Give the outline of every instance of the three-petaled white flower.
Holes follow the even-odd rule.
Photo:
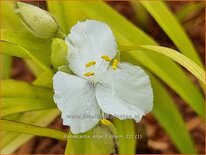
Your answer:
[[[85,132],[93,128],[98,123],[101,118],[97,117],[103,113],[110,114],[121,119],[131,118],[136,120],[138,122],[144,114],[152,110],[153,102],[153,94],[149,78],[145,72],[140,68],[127,63],[119,63],[117,59],[112,59],[114,58],[117,53],[117,45],[111,29],[104,23],[93,20],[88,20],[84,22],[79,22],[74,26],[72,27],[71,32],[65,40],[69,48],[68,57],[69,67],[76,75],[72,75],[59,71],[54,75],[53,79],[54,91],[55,91],[54,100],[61,112],[62,112],[63,124],[70,126],[71,132],[75,134]],[[111,67],[110,62],[113,60]]]

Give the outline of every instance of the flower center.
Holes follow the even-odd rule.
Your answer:
[[[87,77],[95,83],[99,81],[108,68],[108,66],[111,60],[112,60],[109,56],[105,55],[102,55],[101,57],[102,61],[100,61],[97,65],[97,62],[93,60],[91,60],[85,64],[85,71],[84,76]],[[115,58],[112,65],[112,69],[115,70],[118,68],[119,61],[116,59]],[[95,74],[95,78],[94,76]]]

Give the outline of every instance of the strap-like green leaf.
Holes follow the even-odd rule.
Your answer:
[[[151,51],[155,52],[160,53],[170,58],[174,61],[178,63],[184,67],[189,71],[198,79],[204,84],[205,84],[205,73],[203,69],[201,68],[190,59],[184,55],[172,49],[166,47],[158,46],[147,45],[144,45],[140,46],[126,46],[120,47],[120,51],[138,50],[147,51]]]
[[[149,14],[146,10],[141,4],[139,1],[129,1],[134,11],[135,15],[135,17],[137,21],[138,27],[139,25],[142,29],[146,29],[146,25],[149,20],[148,21]]]
[[[12,64],[12,57],[7,55],[1,54],[0,55],[0,79],[6,79],[10,77]]]
[[[56,106],[53,102],[52,100],[39,99],[31,98],[23,98],[14,97],[10,98],[2,98],[0,99],[2,106],[2,111],[1,116],[3,117],[5,116],[14,114],[24,112],[36,110],[42,110],[47,109],[56,108]]]
[[[1,53],[13,56],[24,58],[28,58],[32,59],[32,58],[27,50],[22,47],[12,43],[4,41],[0,41],[0,44],[2,49]]]
[[[2,120],[0,121],[1,125],[1,130],[6,131],[18,132],[23,133],[35,135],[40,136],[48,137],[57,139],[61,140],[65,140],[65,138],[67,135],[68,134],[57,130],[56,130],[48,128],[37,126],[24,123],[12,121],[6,120]]]
[[[150,75],[150,78],[152,82],[152,86],[154,91],[154,102],[153,113],[156,118],[161,125],[166,131],[169,135],[171,139],[179,150],[183,153],[188,154],[196,153],[196,152],[195,148],[185,124],[184,123],[183,119],[180,114],[168,93],[167,93],[161,85],[154,77],[155,76]]]
[[[44,86],[42,87],[52,88],[53,73],[51,72],[45,71],[43,72],[34,80],[32,84],[35,86]]]
[[[167,34],[174,43],[183,54],[184,54],[200,66],[203,67],[203,65],[199,57],[192,44],[190,40],[187,36],[183,29],[178,22],[175,17],[169,10],[165,4],[161,1],[140,1],[142,4],[153,17],[156,21]]]
[[[183,21],[186,20],[187,17],[201,10],[205,7],[205,3],[202,1],[203,2],[199,1],[198,3],[196,2],[187,3],[180,8],[175,14],[177,19],[181,22],[185,22]]]
[[[26,97],[46,99],[52,100],[53,98],[53,94],[52,90],[44,87],[37,86],[33,86],[30,84],[26,82],[14,80],[8,79],[10,80],[1,80],[1,97]]]
[[[29,112],[22,114],[15,116],[17,117],[12,117],[10,116],[6,118],[5,116],[5,119],[11,119],[16,121],[23,122],[29,124],[40,126],[46,126],[52,122],[59,114],[59,110],[55,109],[53,109],[51,110],[37,111],[33,112]],[[18,133],[13,131],[12,132],[8,131],[6,131],[0,136],[1,138],[1,153],[4,154],[10,154],[12,153],[20,146],[33,137],[33,135],[25,134]]]
[[[41,67],[45,70],[50,71],[50,64],[51,44],[51,39],[42,39],[36,38],[26,31],[16,31],[5,29],[1,29],[1,43],[3,47],[4,48],[0,51],[6,54],[17,56],[25,58],[29,58],[31,59]],[[10,46],[12,47],[7,47]]]
[[[24,59],[24,61],[26,65],[34,76],[37,77],[43,72],[43,69],[38,65],[36,63],[29,59]]]

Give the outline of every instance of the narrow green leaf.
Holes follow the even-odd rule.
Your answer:
[[[22,114],[18,115],[12,119],[13,121],[14,120],[25,123],[40,126],[46,126],[52,122],[59,114],[59,110],[55,109],[50,110],[38,111],[33,112],[29,112]],[[4,133],[0,135],[1,139],[1,153],[4,154],[11,154],[20,146],[33,137],[33,135],[25,134],[23,134],[15,132],[5,131]],[[10,120],[11,118],[11,116],[8,117]],[[7,118],[6,116],[5,119],[7,119]]]
[[[1,54],[0,55],[0,63],[1,61],[0,66],[0,79],[8,79],[10,77],[12,64],[12,57],[7,55]]]
[[[56,108],[56,106],[52,100],[39,99],[29,98],[24,98],[14,97],[10,98],[6,97],[8,98],[2,98],[0,99],[2,107],[2,111],[1,116],[3,117],[9,115],[25,112],[29,111],[38,110],[42,110],[47,109]]]
[[[1,97],[26,97],[46,99],[52,100],[53,98],[53,93],[51,89],[46,88],[37,86],[33,86],[30,84],[26,82],[14,80],[9,79],[11,80],[2,80],[1,83]],[[14,89],[14,88],[18,88],[19,89]]]
[[[31,59],[45,70],[50,71],[50,64],[51,44],[51,39],[42,39],[36,38],[29,33],[25,31],[16,31],[5,29],[1,29],[1,44],[3,44],[3,49],[1,52],[8,54],[25,58],[29,58]],[[11,45],[11,47],[8,46]],[[14,46],[14,50],[13,48]],[[16,51],[17,49],[17,53]]]
[[[136,134],[135,128],[135,124],[134,120],[128,120],[130,119],[124,120],[114,119],[114,124],[116,128],[117,132],[118,142],[118,153],[121,154],[136,154],[136,151],[137,139],[135,138]]]
[[[45,87],[52,88],[52,84],[53,74],[54,73],[45,71],[43,72],[34,80],[32,84],[35,86],[41,86]]]
[[[137,21],[138,26],[139,26],[143,29],[147,28],[146,27],[147,22],[149,18],[148,19],[149,15],[148,12],[146,10],[141,4],[139,1],[129,1],[134,11],[135,15],[135,17]]]
[[[178,109],[173,102],[173,101],[169,95],[164,89],[160,83],[150,74],[150,78],[152,82],[152,84],[154,95],[154,102],[153,113],[156,118],[161,125],[166,131],[176,146],[180,151],[181,153],[188,154],[193,154],[197,153],[188,131],[182,117],[177,109]]]
[[[28,54],[29,52],[25,49],[22,47],[12,43],[4,41],[0,41],[1,49],[2,47],[1,53],[13,56],[24,58],[30,58],[30,55]]]
[[[1,87],[3,83],[4,86],[3,90],[8,90],[6,89],[10,87],[9,91],[5,92],[4,96],[14,97],[18,94],[18,97],[30,97],[45,98],[52,99],[52,93],[51,89],[46,89],[42,87],[34,87],[34,89],[33,89],[32,85],[25,83],[24,81],[22,86],[22,82],[18,83],[18,81],[13,81],[12,79],[13,82],[9,84],[10,80],[9,79],[7,83],[6,81],[1,82]],[[47,110],[22,113],[13,115],[5,116],[4,118],[18,121],[34,125],[42,126],[46,126],[52,122],[59,114],[59,110],[57,109],[53,109],[51,110]],[[1,153],[4,154],[11,154],[23,144],[29,140],[34,136],[32,135],[26,134],[22,134],[15,132],[14,132],[7,131],[2,133],[0,137],[1,139]],[[14,88],[21,88],[28,91],[17,91],[17,89],[12,89]],[[42,85],[48,81],[41,82],[43,83],[36,83],[36,85],[40,84]],[[12,88],[11,84],[12,85],[14,86]]]
[[[38,73],[42,72],[42,71],[45,67],[36,57],[31,54],[30,53],[29,51],[22,47],[12,43],[3,41],[0,41],[0,45],[2,50],[1,49],[1,53],[3,53],[9,57],[9,55],[12,56],[21,57],[19,58],[24,58],[24,60],[27,65],[34,74],[36,77],[38,74]]]
[[[153,17],[161,27],[167,34],[174,43],[183,54],[184,54],[200,66],[203,67],[203,65],[199,57],[192,44],[192,43],[181,26],[178,22],[175,17],[167,7],[162,1],[140,1],[141,3]]]
[[[203,69],[201,68],[190,59],[184,55],[180,53],[175,50],[166,47],[158,46],[147,45],[143,45],[141,46],[130,46],[120,47],[120,52],[121,50],[123,51],[136,50],[151,51],[155,52],[160,53],[170,58],[174,61],[181,65],[189,71],[198,79],[204,84],[205,84],[205,73]]]
[[[37,126],[24,123],[12,121],[6,120],[0,120],[1,125],[1,129],[4,131],[11,131],[23,133],[30,134],[38,136],[48,137],[61,140],[65,140],[65,138],[67,135],[68,134],[57,130],[56,130],[48,128]]]
[[[205,3],[204,2],[200,2],[200,0],[198,3],[196,2],[187,3],[180,8],[175,14],[177,19],[181,22],[183,22],[186,18],[192,14],[193,14],[199,11],[205,7]]]
[[[40,66],[35,63],[30,59],[24,59],[24,61],[26,65],[35,77],[38,77],[43,71],[43,70]]]

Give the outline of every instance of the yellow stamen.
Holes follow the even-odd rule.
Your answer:
[[[94,74],[94,72],[88,72],[84,73],[84,76],[93,76]]]
[[[110,125],[111,123],[109,120],[105,119],[101,119],[101,123],[105,125]]]
[[[103,58],[104,60],[109,62],[110,60],[111,62],[111,58],[109,56],[105,55],[101,56],[102,60]]]
[[[90,67],[96,64],[96,62],[95,61],[91,61],[86,64],[85,65],[86,67]]]
[[[112,65],[112,69],[116,70],[118,66],[119,61],[116,59],[115,58]]]

